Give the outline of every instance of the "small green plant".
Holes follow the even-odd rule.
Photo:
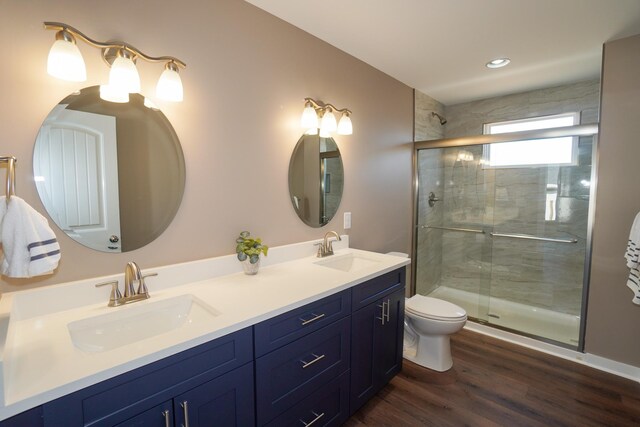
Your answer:
[[[250,238],[250,232],[246,231],[242,231],[236,241],[237,244],[236,249],[237,256],[240,261],[245,261],[248,257],[251,264],[254,264],[258,262],[260,254],[263,253],[267,257],[268,246],[262,244],[261,238],[255,238],[257,239]]]

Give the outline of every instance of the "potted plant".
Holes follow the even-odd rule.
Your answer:
[[[267,256],[268,250],[268,246],[262,244],[261,238],[254,239],[250,237],[250,232],[246,231],[242,231],[236,241],[237,244],[236,251],[238,259],[242,263],[245,273],[249,275],[257,275],[260,264],[260,254]]]

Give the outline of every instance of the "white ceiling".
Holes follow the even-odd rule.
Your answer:
[[[406,84],[427,94],[447,105],[599,77],[602,44],[607,41],[640,33],[640,0],[324,0],[320,1],[290,0],[246,0],[249,2],[360,59]],[[491,70],[484,66],[491,59],[507,56],[512,63],[504,68]]]

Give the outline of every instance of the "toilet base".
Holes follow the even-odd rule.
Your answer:
[[[450,343],[450,339],[449,335],[439,336],[433,336],[423,335],[418,338],[417,345],[407,345],[403,350],[403,357],[408,360],[419,365],[439,372],[443,372],[449,370],[453,365],[453,361],[451,356]]]

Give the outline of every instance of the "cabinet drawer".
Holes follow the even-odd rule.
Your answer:
[[[69,425],[100,426],[110,426],[126,420],[171,398],[209,380],[219,376],[251,361],[253,357],[251,327],[239,331],[158,361],[55,400],[44,405],[44,419],[47,426]]]
[[[375,301],[385,295],[403,287],[405,282],[406,267],[404,266],[396,270],[384,274],[378,277],[369,280],[359,285],[355,286],[352,290],[352,310],[355,311]]]
[[[263,425],[312,393],[319,388],[348,370],[350,361],[350,317],[346,317],[311,334],[307,335],[256,360],[256,375],[257,417],[259,425]]]
[[[351,290],[347,290],[306,305],[273,318],[254,326],[255,336],[255,348],[256,358],[264,355],[309,333],[319,329],[345,316],[350,313]]]
[[[307,398],[297,404],[292,408],[269,423],[266,427],[303,427],[313,423],[313,426],[339,426],[346,422],[349,416],[349,373],[347,372],[320,389]]]

